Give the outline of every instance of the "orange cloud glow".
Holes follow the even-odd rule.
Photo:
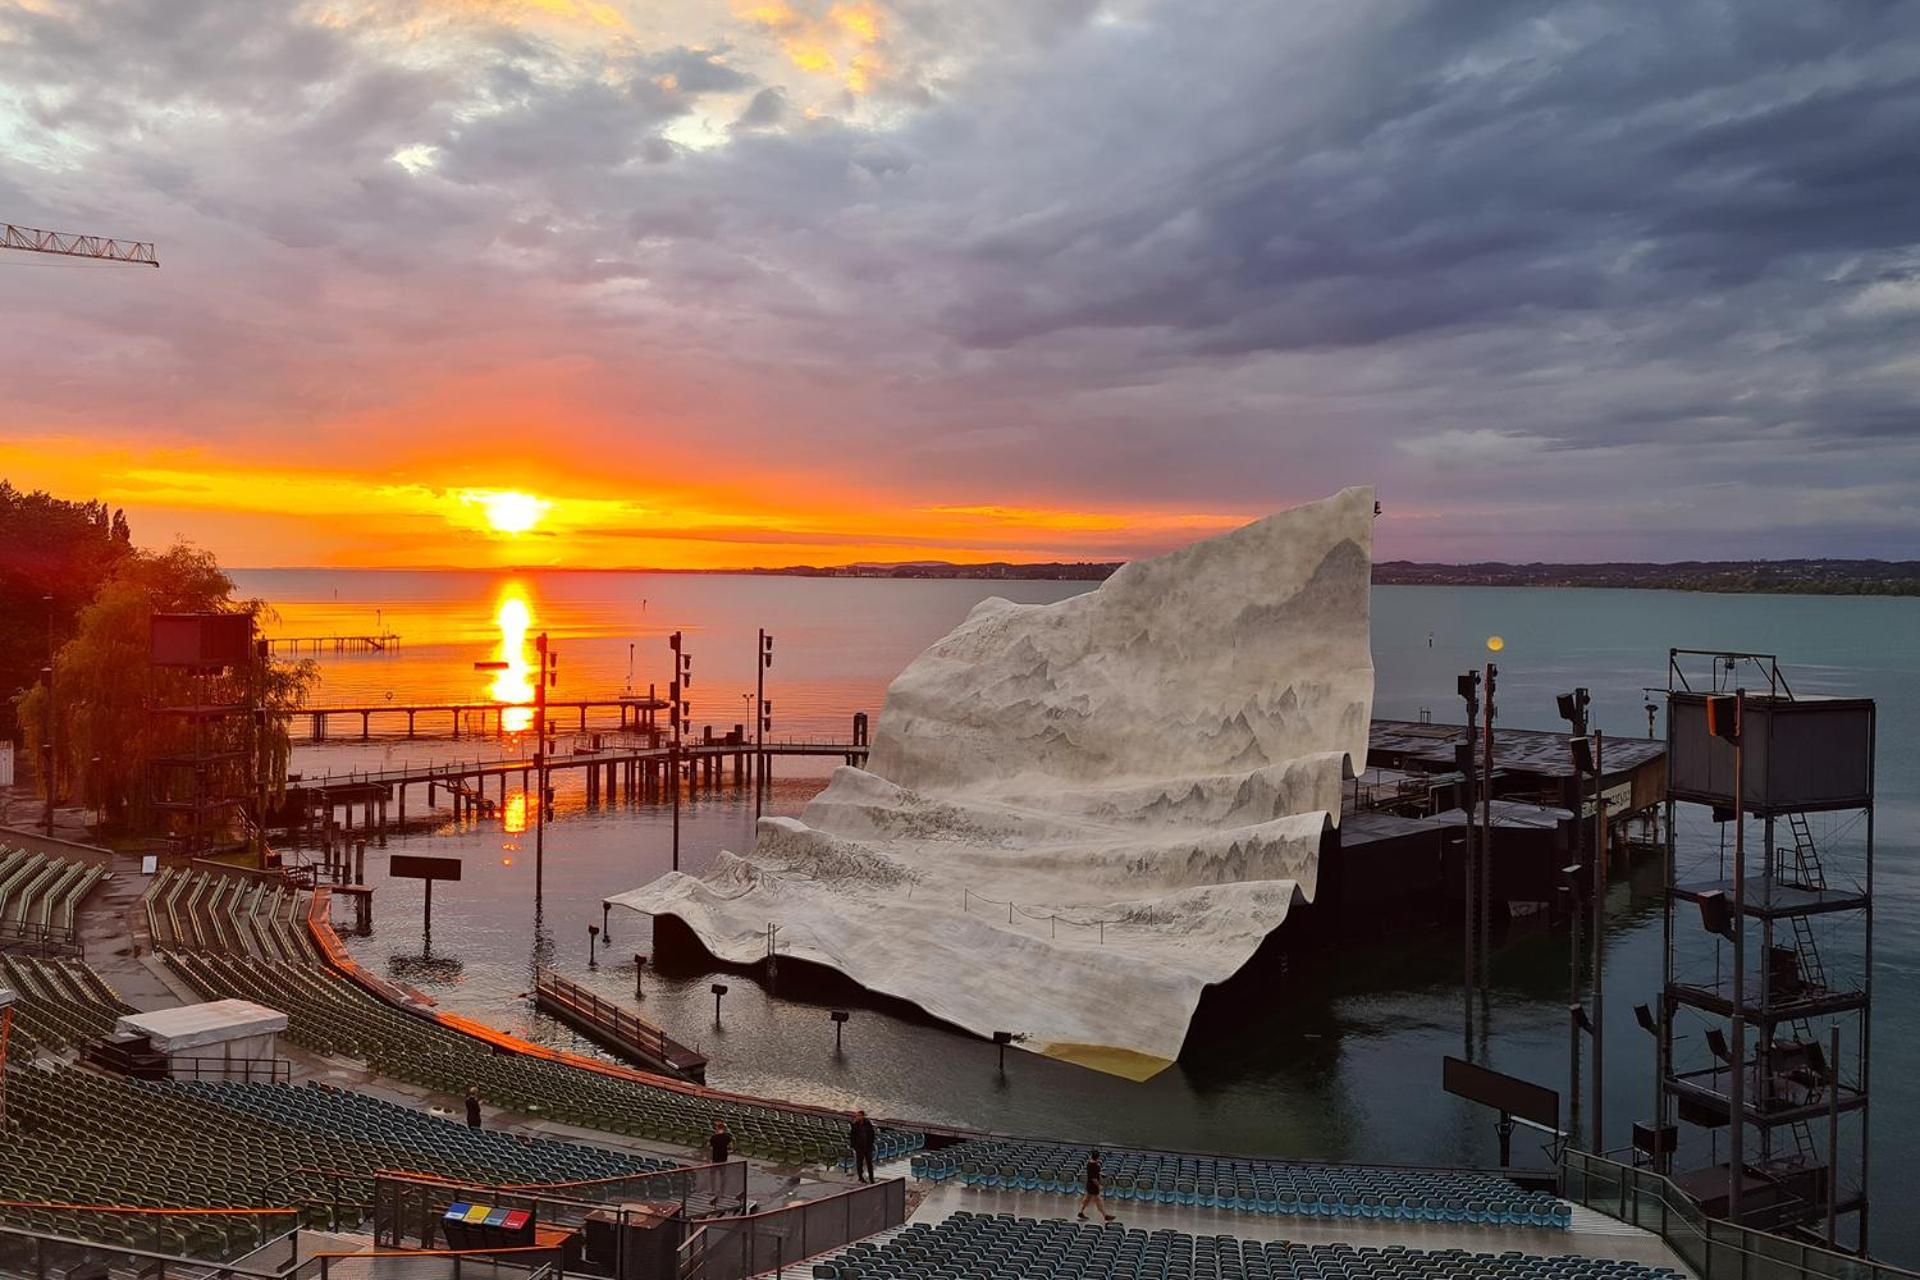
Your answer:
[[[593,476],[513,475],[510,483],[448,488],[357,471],[216,458],[196,450],[154,451],[51,436],[0,442],[0,471],[17,485],[126,506],[138,540],[152,546],[180,536],[208,547],[234,566],[329,565],[372,567],[548,565],[709,569],[936,559],[958,562],[1117,559],[1181,543],[1244,522],[1242,515],[935,503],[840,491],[816,477],[744,483],[736,476],[649,487],[643,499],[619,496],[623,483]]]
[[[866,94],[886,69],[883,33],[884,13],[872,0],[841,0],[821,14],[803,11],[784,0],[735,0],[735,16],[773,35],[791,64],[803,72],[836,80],[854,94]]]

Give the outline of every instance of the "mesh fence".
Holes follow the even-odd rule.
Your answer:
[[[674,1206],[686,1220],[739,1212],[745,1207],[748,1165],[744,1160],[696,1166],[578,1182],[513,1186],[492,1186],[451,1182],[413,1175],[381,1174],[374,1181],[374,1231],[376,1241],[385,1246],[434,1248],[446,1243],[442,1223],[450,1206],[480,1203],[504,1209],[527,1211],[541,1230],[580,1230],[590,1218],[626,1226],[629,1205]]]
[[[139,1275],[144,1280],[215,1276],[237,1280],[267,1280],[284,1272],[293,1260],[296,1245],[291,1234],[267,1241],[251,1251],[240,1261],[214,1265],[203,1259],[172,1256],[172,1251],[147,1249],[134,1242],[144,1238],[130,1233],[127,1242],[109,1243],[71,1239],[53,1233],[0,1226],[0,1277],[10,1280],[56,1280],[67,1277]]]
[[[681,1251],[681,1280],[738,1280],[764,1273],[779,1273],[794,1264],[903,1223],[906,1212],[906,1186],[904,1180],[895,1179],[757,1214],[718,1218],[702,1223]]]

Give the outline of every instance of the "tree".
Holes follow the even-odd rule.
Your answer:
[[[258,622],[272,618],[264,601],[234,599],[234,586],[210,553],[181,544],[162,553],[130,552],[78,617],[75,635],[59,649],[55,662],[51,706],[58,756],[55,771],[60,795],[100,809],[109,826],[141,832],[162,832],[167,824],[153,801],[182,798],[180,771],[155,768],[156,761],[189,753],[199,732],[201,753],[232,753],[214,764],[207,788],[212,794],[244,794],[249,757],[272,802],[282,796],[291,751],[286,716],[302,704],[318,673],[314,663],[258,660],[251,676],[244,668],[203,675],[149,664],[150,619],[157,612],[245,612]],[[18,705],[30,759],[38,760],[49,722],[49,697],[44,683],[37,682]],[[244,715],[200,723],[154,711],[158,708],[243,702],[256,697],[267,713],[259,724]]]
[[[97,501],[73,502],[54,498],[44,492],[25,493],[0,479],[0,740],[16,736],[15,698],[38,678],[48,659],[49,622],[56,637],[70,635],[77,615],[121,560],[131,553],[130,531],[124,514]]]

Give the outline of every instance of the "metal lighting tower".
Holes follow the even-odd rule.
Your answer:
[[[538,670],[535,686],[535,712],[534,727],[536,731],[535,770],[538,790],[535,818],[536,858],[536,894],[543,888],[544,853],[544,817],[549,795],[547,764],[547,726],[546,707],[548,686],[557,683],[557,654],[550,654],[548,635],[542,631],[535,640]]]
[[[1796,698],[1772,654],[1672,650],[1669,663],[1666,978],[1659,1015],[1641,1019],[1656,1038],[1661,1104],[1648,1144],[1664,1155],[1670,1107],[1681,1125],[1710,1134],[1706,1143],[1680,1144],[1681,1170],[1674,1178],[1711,1215],[1770,1230],[1796,1229],[1837,1244],[1839,1216],[1857,1214],[1854,1245],[1864,1253],[1868,1242],[1868,1121],[1873,922],[1875,703],[1869,698]],[[1680,806],[1709,814],[1718,838],[1679,840],[1675,818]],[[1843,1118],[1857,1127],[1857,1160],[1842,1183]],[[1701,931],[1681,925],[1676,912],[1682,902],[1698,906]],[[1682,1019],[1705,1029],[1698,1037],[1675,1034]],[[1853,1040],[1851,1061],[1842,1061],[1843,1034]],[[1717,1134],[1727,1130],[1727,1158],[1721,1159]],[[1684,1040],[1707,1051],[1678,1052]]]
[[[756,675],[755,778],[755,810],[756,824],[762,814],[765,786],[766,756],[764,750],[764,734],[770,727],[770,717],[764,694],[765,672],[772,665],[773,637],[762,629],[759,633]]]
[[[1473,1059],[1473,996],[1476,969],[1475,952],[1477,865],[1474,821],[1477,719],[1479,710],[1480,672],[1470,670],[1457,678],[1457,692],[1466,705],[1466,733],[1464,743],[1456,744],[1455,763],[1463,778],[1462,808],[1466,818],[1465,825],[1463,902],[1464,906],[1463,1006],[1464,1058]]]
[[[672,869],[678,871],[680,866],[681,762],[683,731],[690,709],[690,703],[683,699],[683,691],[691,685],[691,655],[684,651],[683,632],[675,631],[669,636],[669,644],[674,657],[674,677],[669,686],[670,720],[673,736],[670,752],[670,784],[672,792]]]

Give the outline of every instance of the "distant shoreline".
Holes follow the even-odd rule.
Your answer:
[[[1668,590],[1723,594],[1780,594],[1920,597],[1920,561],[1806,559],[1771,561],[1606,562],[1577,564],[1487,562],[1461,565],[1388,560],[1374,565],[1373,584],[1397,586],[1473,586]],[[890,564],[713,569],[581,568],[568,566],[418,567],[252,566],[235,572],[283,572],[602,573],[897,580],[1040,581],[1101,581],[1125,562],[1071,562],[959,564],[927,561]]]

